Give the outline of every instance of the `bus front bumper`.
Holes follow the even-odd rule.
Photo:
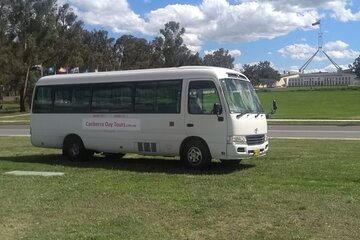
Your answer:
[[[244,145],[232,143],[233,144],[227,144],[227,159],[242,159],[260,156],[264,156],[268,150],[269,146],[268,141],[267,141],[262,144],[248,146],[250,145]]]

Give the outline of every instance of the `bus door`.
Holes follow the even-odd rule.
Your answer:
[[[223,111],[224,107],[221,103],[218,91],[213,81],[209,80],[189,80],[187,88],[187,107],[185,115],[185,132],[187,136],[196,136],[205,140],[208,145],[213,158],[226,158],[227,127],[227,122],[224,118],[225,115]]]

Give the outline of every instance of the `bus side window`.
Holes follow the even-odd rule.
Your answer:
[[[179,113],[180,111],[181,95],[181,89],[182,81],[180,80],[175,80],[177,81],[171,80],[173,81],[159,81],[157,82],[156,93],[156,109],[155,109],[157,113]]]
[[[90,110],[90,95],[91,89],[90,91],[90,86],[87,86],[83,87],[75,87],[73,92],[72,105],[72,111],[75,112],[89,112]]]
[[[69,87],[59,87],[55,88],[54,99],[54,112],[62,113],[65,112],[71,112],[72,110],[72,88],[71,86]]]

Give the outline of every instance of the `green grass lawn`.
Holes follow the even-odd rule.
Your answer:
[[[0,123],[12,123],[10,122],[19,123],[29,123],[30,119],[30,113],[12,112],[14,113],[0,113]]]
[[[30,114],[27,112],[19,112],[19,103],[14,101],[10,102],[1,102],[0,105],[2,106],[0,109],[0,124],[16,123],[23,124],[29,123],[30,118]]]
[[[289,140],[271,139],[269,154],[265,157],[244,161],[237,167],[225,167],[216,161],[208,171],[191,171],[186,169],[174,158],[144,157],[133,155],[121,160],[108,160],[98,157],[91,161],[82,163],[72,163],[61,157],[59,150],[35,148],[31,146],[27,137],[0,137],[0,233],[1,239],[259,239],[360,239],[360,141],[300,140]],[[15,170],[23,170],[65,172],[64,176],[53,177],[4,175],[3,173]]]
[[[285,119],[339,119],[360,120],[360,90],[350,90],[330,89],[318,90],[296,91],[292,91],[290,89],[287,91],[276,91],[258,92],[259,97],[264,107],[264,109],[267,113],[271,108],[272,100],[277,100],[278,110],[276,114],[271,117],[275,119],[287,118]]]

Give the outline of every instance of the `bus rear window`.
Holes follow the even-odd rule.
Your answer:
[[[37,87],[35,94],[33,106],[33,112],[36,113],[48,113],[53,111],[52,104],[52,87]]]

